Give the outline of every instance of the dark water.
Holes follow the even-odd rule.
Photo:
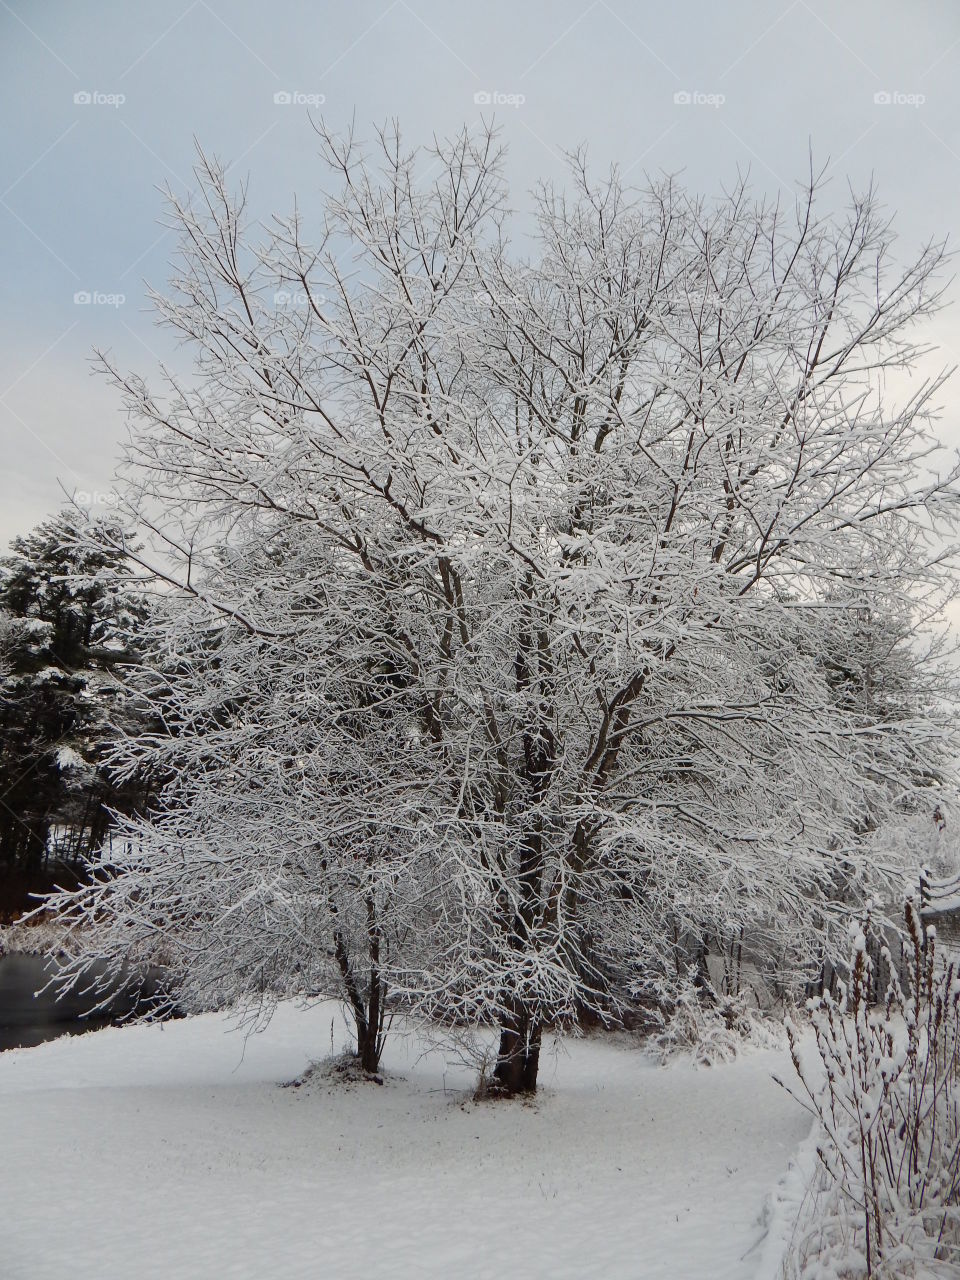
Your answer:
[[[76,990],[59,998],[51,991],[42,991],[50,976],[45,959],[40,955],[11,953],[0,957],[0,1050],[33,1046],[63,1035],[79,1034],[115,1023],[133,1010],[140,1000],[152,998],[158,990],[157,978],[151,979],[140,993],[124,992],[113,996],[107,1009],[91,1013],[92,1008],[100,1003],[102,996]],[[91,980],[98,975],[95,967],[91,972]]]

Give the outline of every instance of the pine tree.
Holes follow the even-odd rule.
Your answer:
[[[101,765],[104,748],[136,710],[117,673],[132,659],[136,648],[136,630],[147,612],[143,600],[123,586],[123,531],[115,519],[91,518],[69,507],[12,543],[11,553],[0,561],[0,677],[0,875],[5,883],[4,905],[9,911],[25,904],[24,895],[44,885],[55,865],[77,868],[107,836],[112,808],[127,808],[140,802],[139,786],[113,786]]]

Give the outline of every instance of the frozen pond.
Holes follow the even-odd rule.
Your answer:
[[[137,999],[136,993],[124,993],[114,998],[108,1010],[90,1016],[90,1009],[99,1002],[96,996],[75,991],[58,999],[52,991],[41,992],[49,977],[46,960],[40,955],[13,952],[0,956],[0,1050],[33,1046],[63,1035],[80,1033],[112,1024],[134,1007]],[[156,990],[156,981],[147,988],[147,995]]]

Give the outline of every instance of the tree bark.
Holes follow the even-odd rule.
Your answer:
[[[543,680],[553,672],[546,634],[538,630],[532,578],[528,573],[523,587],[527,605],[517,640],[514,667],[516,693],[531,707],[532,714],[522,736],[524,781],[530,800],[530,815],[520,841],[518,871],[519,901],[508,927],[510,945],[519,953],[536,944],[537,923],[543,924],[549,904],[544,898],[545,859],[542,808],[548,792],[556,755],[550,703],[543,690]],[[501,1020],[498,1059],[493,1075],[501,1091],[510,1095],[536,1092],[541,1038],[541,1016],[514,994],[505,1000],[505,1013]]]
[[[542,1030],[540,1023],[522,1012],[518,1012],[501,1025],[498,1060],[493,1074],[500,1091],[511,1096],[536,1093]]]
[[[357,1024],[357,1044],[359,1061],[363,1070],[370,1074],[375,1074],[378,1070],[382,1041],[368,1019],[363,1025]]]

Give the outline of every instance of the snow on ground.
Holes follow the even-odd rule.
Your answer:
[[[624,1043],[595,1038],[571,1043],[542,1065],[543,1090],[534,1103],[477,1104],[470,1100],[471,1074],[409,1039],[392,1039],[384,1056],[387,1084],[279,1086],[346,1041],[339,1014],[329,1004],[304,1010],[282,1005],[266,1033],[246,1038],[219,1014],[160,1025],[109,1029],[0,1055],[2,1280],[151,1280],[422,1277],[450,1280],[668,1277],[672,1280],[753,1280],[770,1248],[760,1219],[766,1200],[810,1126],[804,1113],[769,1077],[790,1070],[785,1052],[752,1052],[733,1064],[697,1069],[684,1061],[662,1068]],[[758,1280],[773,1280],[769,1261]]]

